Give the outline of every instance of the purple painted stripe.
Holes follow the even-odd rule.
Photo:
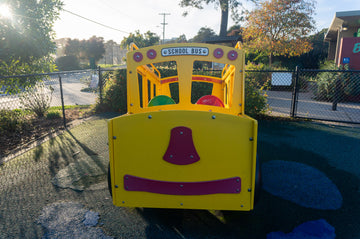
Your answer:
[[[130,191],[139,191],[171,195],[204,195],[224,193],[240,193],[241,189],[241,181],[240,177],[236,177],[218,180],[211,181],[195,182],[173,182],[153,180],[134,176],[130,175],[124,175],[124,184],[125,190]]]

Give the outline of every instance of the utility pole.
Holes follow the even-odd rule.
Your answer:
[[[165,19],[166,15],[172,15],[169,13],[159,13],[159,15],[163,15],[163,23],[160,24],[163,25],[163,40],[162,44],[164,44],[165,36],[165,25],[167,25],[169,24],[165,22]]]

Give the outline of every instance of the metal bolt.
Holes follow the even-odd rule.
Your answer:
[[[183,133],[184,132],[180,131],[180,135],[183,135]]]
[[[116,139],[118,137],[114,136],[113,135],[113,139]]]
[[[239,105],[240,106],[242,106],[241,102]]]
[[[184,185],[180,185],[181,189],[183,186]]]
[[[125,202],[126,201],[122,201],[123,205]]]
[[[115,188],[118,188],[118,185],[115,185]]]
[[[129,71],[130,74],[132,74],[132,71]]]
[[[150,119],[152,119],[152,116],[150,115],[147,117]]]
[[[244,205],[241,205],[241,207],[244,207]]]
[[[128,177],[125,177],[126,180],[128,180]]]
[[[248,188],[248,192],[251,192],[252,191],[251,188]]]
[[[190,155],[190,158],[193,159],[195,157],[192,155]]]
[[[213,114],[212,119],[216,119],[216,116],[214,115]]]
[[[173,155],[168,156],[171,158],[173,158]]]
[[[241,189],[236,189],[237,192],[241,191],[239,190]]]
[[[250,137],[249,140],[252,141],[253,141],[253,137]]]
[[[183,203],[180,203],[181,206],[183,206]]]
[[[131,103],[130,106],[133,106],[133,103]]]
[[[243,70],[238,71],[241,73],[242,71]]]
[[[238,182],[241,180],[239,179],[235,180]]]

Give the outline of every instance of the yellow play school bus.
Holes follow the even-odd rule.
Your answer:
[[[114,205],[124,207],[174,208],[192,209],[237,210],[249,211],[253,210],[257,177],[257,121],[244,114],[244,73],[244,51],[240,49],[240,43],[234,48],[225,46],[193,43],[182,43],[180,44],[159,45],[138,49],[134,44],[127,55],[127,114],[111,119],[108,124],[110,165],[109,170],[109,186]],[[222,68],[218,76],[202,75],[197,74],[196,65],[218,66]],[[194,99],[197,84],[208,85],[209,94]],[[173,69],[174,75],[165,77],[161,75],[160,67],[167,67]]]

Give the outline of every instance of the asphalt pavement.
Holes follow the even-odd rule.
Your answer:
[[[80,125],[38,146],[24,154],[0,166],[0,238],[67,238],[71,237],[84,238],[305,238],[335,238],[360,238],[360,175],[359,162],[360,128],[348,126],[334,126],[311,122],[259,121],[258,157],[261,161],[264,181],[261,197],[253,212],[124,208],[113,206],[107,187],[106,177],[108,161],[107,130],[107,120],[116,115],[109,114],[90,118]]]

